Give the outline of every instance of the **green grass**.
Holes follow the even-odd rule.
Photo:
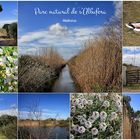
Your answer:
[[[132,22],[136,22],[140,21],[140,11],[139,9],[140,5],[140,1],[125,1],[123,7],[123,46],[139,46],[140,44],[140,33],[137,32],[137,33],[132,30],[127,28],[125,25],[127,23]]]
[[[0,134],[0,139],[7,139],[7,137],[1,133]]]
[[[136,92],[140,91],[140,85],[127,85],[129,86],[124,86],[123,89],[123,91]]]

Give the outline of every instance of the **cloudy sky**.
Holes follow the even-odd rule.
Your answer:
[[[54,118],[61,119],[65,119],[69,117],[69,111],[70,107],[69,102],[69,94],[20,94],[18,98],[18,106],[20,114],[20,117],[23,119],[28,118],[28,115],[30,111],[30,107],[32,112],[35,108],[36,113],[37,112],[41,111],[42,114],[41,119]],[[37,103],[37,108],[35,107],[36,105]]]
[[[3,115],[7,114],[8,115],[17,115],[17,94],[8,94],[4,93],[6,94],[0,94],[0,116]]]
[[[36,50],[40,47],[55,47],[60,52],[63,57],[67,59],[69,58],[78,52],[81,48],[85,40],[89,39],[89,37],[94,36],[101,32],[102,28],[102,26],[114,16],[118,17],[120,10],[121,6],[120,2],[115,3],[113,2],[19,2],[19,40],[20,52],[23,53],[29,53],[34,51],[32,50]],[[41,15],[39,14],[35,14],[36,9],[40,9],[40,11],[52,11],[57,9],[59,11],[65,11],[68,7],[71,11],[74,7],[76,11],[79,11],[85,8],[92,8],[92,11],[96,11],[98,8],[98,10],[103,12],[105,14],[90,14],[86,15],[76,14],[54,14],[56,15],[48,14]],[[69,20],[67,19],[74,20],[77,22],[64,22],[64,20]]]
[[[132,64],[136,66],[140,66],[140,47],[123,47],[123,63]]]
[[[17,21],[17,2],[11,1],[6,1],[8,2],[4,1],[0,1],[0,5],[2,5],[3,10],[0,14],[0,29],[4,24],[11,23]]]

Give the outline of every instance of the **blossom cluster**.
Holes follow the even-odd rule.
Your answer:
[[[122,138],[122,97],[120,94],[114,93],[77,93],[71,95],[71,133],[70,135],[71,139],[98,139],[118,139]]]
[[[17,91],[18,79],[18,57],[17,48],[15,47],[0,47],[0,92],[15,92]]]

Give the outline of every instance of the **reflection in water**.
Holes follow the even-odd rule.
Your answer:
[[[66,65],[65,69],[64,67],[59,77],[56,81],[52,89],[52,92],[74,92],[75,91],[75,87],[72,79],[70,75],[68,66]]]
[[[36,139],[36,138],[43,139],[68,139],[69,137],[69,128],[67,127],[61,127],[58,126],[54,127],[22,127],[24,128],[20,127],[19,126],[20,134],[24,134],[25,135],[26,134],[28,138],[27,131],[28,131],[30,135],[31,133],[32,137]],[[23,135],[21,135],[21,139],[23,136]]]

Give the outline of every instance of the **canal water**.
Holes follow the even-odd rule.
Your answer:
[[[68,65],[66,65],[62,70],[62,71],[58,79],[56,80],[54,85],[52,89],[52,92],[75,92],[76,91],[73,80],[72,79],[70,74]]]

